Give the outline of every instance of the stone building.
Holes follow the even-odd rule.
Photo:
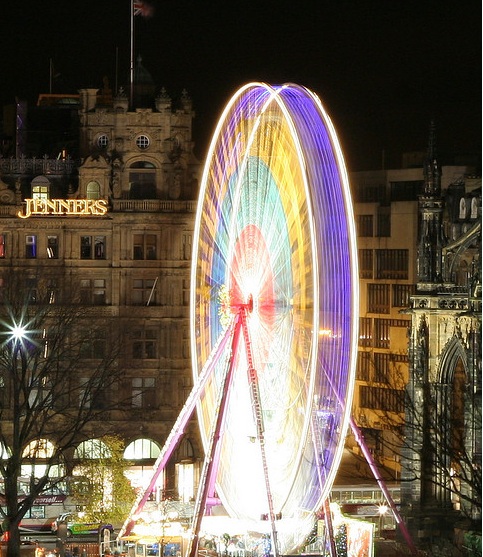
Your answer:
[[[400,488],[402,505],[416,541],[422,534],[423,527],[416,524],[414,515],[426,516],[428,505],[441,509],[460,508],[466,499],[474,499],[475,492],[468,498],[463,493],[470,487],[468,482],[457,481],[451,466],[421,459],[422,451],[439,450],[438,461],[443,459],[443,442],[449,442],[448,424],[459,424],[460,436],[466,442],[467,470],[480,471],[481,447],[481,348],[478,340],[481,336],[481,178],[473,176],[474,168],[463,166],[437,166],[433,129],[428,151],[405,168],[352,173],[350,177],[358,240],[360,284],[360,318],[358,359],[353,408],[353,416],[385,480]],[[338,485],[363,483],[374,479],[354,438],[349,436],[346,452],[336,481]],[[437,405],[439,418],[438,437],[432,440],[422,432],[435,428],[430,421],[421,426],[422,416],[434,416],[433,402]],[[381,522],[375,507],[374,522],[388,529],[397,527],[389,512]],[[421,346],[425,346],[425,381],[421,377]],[[429,492],[422,498],[423,470]],[[448,472],[454,475],[453,491],[449,488],[450,478],[444,475]],[[475,476],[474,487],[481,485]],[[428,394],[430,384],[435,393]],[[464,394],[465,402],[457,399]]]
[[[407,314],[411,317],[408,355],[409,375],[406,391],[405,439],[402,455],[402,470],[401,483],[403,512],[416,539],[428,544],[438,537],[455,536],[460,531],[475,528],[481,532],[481,441],[482,437],[481,388],[481,180],[463,179],[454,181],[446,189],[442,188],[442,174],[437,160],[434,142],[432,137],[424,170],[424,189],[418,200],[417,281]]]
[[[122,397],[130,400],[129,407],[110,415],[110,423],[96,423],[92,429],[92,438],[99,438],[104,431],[115,429],[126,443],[126,458],[134,462],[130,472],[134,484],[143,485],[192,387],[189,333],[189,290],[192,240],[201,167],[193,152],[192,127],[194,113],[189,95],[184,91],[176,105],[164,90],[140,108],[130,109],[123,90],[113,97],[106,82],[103,89],[81,89],[78,99],[78,159],[71,158],[69,149],[61,150],[59,157],[21,155],[15,158],[0,159],[0,275],[11,269],[19,270],[32,285],[43,272],[56,267],[74,277],[80,293],[80,303],[93,307],[99,319],[123,324],[128,355]],[[158,497],[181,495],[188,499],[195,494],[198,462],[202,454],[194,415],[165,476],[160,483]],[[51,98],[43,97],[51,112],[56,103],[63,102],[62,96]],[[177,477],[190,478],[189,485],[178,486]]]

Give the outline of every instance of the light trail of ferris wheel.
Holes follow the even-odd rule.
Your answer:
[[[247,319],[253,366],[257,371],[260,411],[264,429],[265,458],[249,439],[257,439],[257,419],[253,417],[252,394],[243,373],[234,373],[231,399],[238,402],[227,407],[215,488],[231,516],[256,521],[272,504],[277,513],[299,524],[297,532],[283,532],[281,550],[291,550],[306,532],[308,520],[328,494],[341,454],[352,394],[357,334],[357,271],[354,230],[347,176],[334,128],[316,96],[297,85],[271,86],[259,83],[246,85],[229,101],[215,132],[204,172],[196,225],[192,277],[192,355],[195,380],[212,350],[213,343],[229,320],[226,310],[251,301],[253,308]],[[214,366],[214,376],[197,408],[205,451],[216,414],[216,402],[223,376],[222,366]],[[318,416],[317,426],[325,429],[316,446],[321,447],[325,457],[318,460],[314,443],[305,442],[311,433],[314,413]],[[332,385],[328,385],[319,368],[322,348],[331,371]],[[246,346],[234,363],[243,371],[250,365]],[[319,340],[319,328],[330,332],[331,346]],[[269,497],[261,495],[267,491],[265,477],[269,477]],[[272,545],[276,545],[275,529],[272,525]],[[325,473],[316,474],[321,462]],[[283,519],[276,529],[283,530]],[[337,400],[348,402],[342,407]]]
[[[307,89],[291,84],[280,86],[252,83],[240,89],[230,100],[218,124],[207,157],[196,218],[191,278],[191,333],[194,386],[158,458],[151,481],[143,497],[137,501],[121,532],[128,532],[180,438],[196,405],[206,457],[196,507],[189,557],[194,557],[207,495],[216,491],[230,516],[246,520],[254,531],[262,531],[259,518],[269,510],[273,554],[295,552],[312,528],[315,514],[327,500],[340,459],[350,419],[357,349],[358,279],[355,231],[346,169],[335,129],[317,97]],[[276,514],[284,517],[275,523]]]

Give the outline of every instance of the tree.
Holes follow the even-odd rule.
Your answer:
[[[82,508],[87,521],[108,523],[109,522],[122,524],[132,508],[136,495],[135,491],[125,474],[128,464],[123,456],[124,450],[124,442],[119,437],[111,435],[99,439],[98,451],[94,458],[84,459],[76,465],[73,471],[74,477],[80,481],[73,481],[71,493],[77,502]]]
[[[96,308],[80,304],[75,281],[56,271],[48,274],[44,268],[39,276],[26,278],[27,273],[13,270],[2,274],[0,285],[1,306],[0,311],[0,386],[1,390],[0,411],[0,471],[4,486],[4,502],[0,510],[4,529],[8,530],[7,557],[18,556],[20,540],[19,524],[38,496],[64,483],[71,473],[71,466],[66,458],[80,442],[92,436],[101,421],[104,431],[109,429],[109,411],[117,405],[116,392],[122,370],[119,365],[121,353],[120,332],[113,323],[96,317]],[[29,476],[29,492],[19,497],[18,481],[21,476]]]
[[[481,406],[480,391],[469,387],[467,376],[462,371],[461,362],[456,364],[451,374],[452,379],[443,384],[431,380],[424,364],[425,358],[421,352],[421,363],[416,359],[418,371],[408,378],[406,370],[398,362],[402,356],[391,354],[392,361],[387,367],[380,364],[388,361],[370,357],[365,385],[361,385],[360,392],[364,395],[360,403],[362,410],[357,418],[366,442],[370,447],[377,462],[384,467],[390,460],[401,463],[401,476],[402,510],[406,517],[419,514],[427,519],[432,512],[441,513],[455,524],[459,520],[465,520],[469,529],[480,529],[476,517],[481,516],[481,452],[475,451],[475,440],[481,439]]]

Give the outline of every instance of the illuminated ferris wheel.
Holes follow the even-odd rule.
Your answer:
[[[191,285],[191,332],[194,381],[203,384],[203,392],[197,401],[198,417],[206,458],[197,504],[200,517],[209,491],[217,493],[230,516],[257,524],[263,516],[271,526],[273,552],[287,553],[297,548],[313,525],[313,516],[327,497],[340,460],[349,421],[356,360],[358,288],[355,235],[347,174],[335,130],[319,99],[311,91],[296,85],[271,86],[253,82],[240,89],[228,103],[219,122],[211,144],[203,176],[195,230]]]

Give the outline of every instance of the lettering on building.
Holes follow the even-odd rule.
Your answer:
[[[46,199],[37,198],[33,199],[25,199],[25,208],[17,213],[17,216],[24,219],[34,216],[44,215],[57,216],[65,215],[86,216],[104,216],[108,210],[108,205],[106,200],[102,199],[74,199],[70,200],[56,199]]]

